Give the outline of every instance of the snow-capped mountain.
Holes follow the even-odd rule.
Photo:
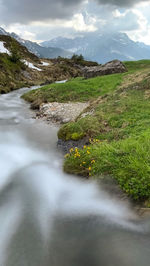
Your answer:
[[[77,37],[73,39],[69,38],[60,37],[53,39],[49,41],[42,42],[40,45],[35,42],[28,41],[21,38],[15,33],[7,33],[4,29],[0,27],[0,35],[8,35],[14,38],[23,45],[31,52],[35,54],[36,56],[44,58],[55,58],[59,56],[66,57],[70,57],[74,54],[82,54],[86,59],[99,62],[100,63],[104,63],[114,59],[118,59],[122,61],[135,60],[146,59],[150,59],[150,46],[144,44],[144,43],[132,41],[125,33],[104,33],[102,34],[98,32],[92,33],[88,33],[81,37]]]
[[[35,42],[30,41],[22,39],[18,35],[14,33],[10,33],[6,32],[3,28],[0,27],[0,35],[7,35],[13,37],[15,39],[24,46],[32,53],[39,57],[44,58],[55,58],[59,56],[65,57],[69,57],[73,54],[72,53],[61,48],[53,47],[43,47]]]
[[[8,35],[8,34],[1,26],[0,29],[0,35]]]
[[[52,46],[61,48],[77,54],[81,54],[87,59],[99,62],[100,63],[104,63],[114,59],[118,59],[123,61],[127,60],[131,60],[150,59],[150,46],[146,45],[142,43],[132,41],[125,33],[115,33],[111,34],[106,33],[102,34],[96,32],[87,34],[82,37],[79,37],[72,39],[60,37],[50,40],[51,41],[42,42],[41,45],[47,47]]]

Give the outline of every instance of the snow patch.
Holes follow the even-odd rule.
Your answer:
[[[5,48],[4,43],[5,42],[0,41],[0,53],[7,53],[9,56],[11,54],[8,49]]]
[[[49,63],[45,62],[41,62],[43,66],[49,66]]]
[[[66,83],[68,80],[63,80],[59,81],[54,82],[57,84],[59,84]]]
[[[40,71],[42,71],[42,69],[38,68],[33,65],[34,64],[27,61],[28,60],[23,60],[23,61],[25,64],[26,65],[30,68],[33,69]]]

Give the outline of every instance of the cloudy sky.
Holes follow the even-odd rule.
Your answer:
[[[60,36],[73,37],[82,35],[88,32],[92,32],[97,31],[102,32],[117,31],[126,32],[133,40],[145,42],[146,44],[150,44],[150,0],[72,0],[0,0],[0,26],[8,31],[15,32],[24,38],[39,42],[44,40],[48,40],[55,37]]]

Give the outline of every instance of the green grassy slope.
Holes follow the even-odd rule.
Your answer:
[[[65,140],[77,140],[85,137],[89,139],[89,146],[82,149],[72,149],[66,157],[63,169],[67,172],[98,179],[109,175],[118,182],[119,186],[132,198],[144,202],[146,206],[150,206],[150,127],[150,60],[143,60],[136,62],[125,62],[128,69],[128,73],[118,74],[94,78],[95,79],[84,80],[80,78],[73,80],[65,84],[58,84],[45,87],[39,90],[34,91],[25,96],[30,101],[34,100],[40,96],[42,100],[47,101],[90,101],[90,105],[84,113],[84,116],[80,115],[75,122],[68,123],[62,126],[57,134],[59,138]]]
[[[92,99],[96,98],[99,96],[114,90],[117,86],[121,84],[122,76],[121,74],[115,74],[117,75],[113,75],[100,77],[93,78],[89,80],[84,80],[86,79],[80,78],[72,79],[72,80],[64,84],[53,84],[45,86],[37,90],[30,91],[30,92],[24,95],[24,99],[30,102],[33,102],[38,99],[41,99],[42,102],[66,102],[70,101],[75,102],[79,101],[81,102],[85,102]]]
[[[108,75],[109,76],[103,76],[89,79],[77,78],[73,79],[68,82],[64,84],[52,84],[48,85],[36,90],[31,91],[23,96],[24,99],[32,103],[35,101],[46,102],[55,102],[53,101],[62,102],[66,102],[71,101],[78,102],[76,101],[84,102],[89,100],[93,100],[102,95],[109,93],[113,91],[120,85],[132,75],[139,70],[146,71],[150,66],[150,60],[144,60],[136,62],[124,62],[128,70],[128,73]]]
[[[0,41],[4,42],[5,47],[10,51],[11,55],[9,55],[5,53],[0,53],[0,93],[5,93],[10,91],[21,87],[27,85],[31,85],[32,83],[31,81],[26,78],[23,74],[23,72],[27,70],[27,67],[22,63],[20,59],[25,59],[30,61],[31,62],[38,63],[41,61],[36,56],[29,52],[26,48],[21,45],[14,39],[8,36],[6,36],[0,35]],[[12,54],[14,54],[14,52],[16,57],[17,55],[17,60],[13,58],[12,59]]]

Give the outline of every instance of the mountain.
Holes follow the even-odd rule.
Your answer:
[[[83,75],[82,74],[81,65],[74,61],[70,59],[61,57],[53,59],[42,59],[38,57],[34,54],[28,51],[28,49],[15,39],[3,33],[0,37],[0,94],[9,92],[13,90],[18,89],[22,87],[28,87],[34,85],[48,84],[57,81],[69,79]],[[89,65],[91,63],[93,66],[93,62],[86,62],[81,62]],[[39,102],[34,104],[34,106],[38,106]]]
[[[124,61],[136,60],[145,59],[150,59],[150,46],[143,44],[145,43],[136,42],[132,41],[125,33],[118,33],[120,32],[110,34],[106,33],[102,34],[96,32],[94,33],[90,33],[86,34],[82,37],[77,37],[73,39],[66,38],[60,37],[47,41],[41,43],[42,46],[47,47],[51,46],[56,47],[67,50],[73,53],[82,54],[86,59],[96,61],[100,63],[104,63],[114,59],[118,59]]]
[[[0,35],[9,35],[9,33],[7,33],[1,26],[0,28]]]
[[[0,27],[0,35],[6,35],[10,36],[14,38],[20,43],[24,46],[32,53],[41,58],[57,58],[58,56],[65,57],[71,57],[72,53],[61,48],[53,47],[43,47],[35,42],[30,41],[22,39],[18,35],[14,33],[10,33],[6,32],[3,28]]]

